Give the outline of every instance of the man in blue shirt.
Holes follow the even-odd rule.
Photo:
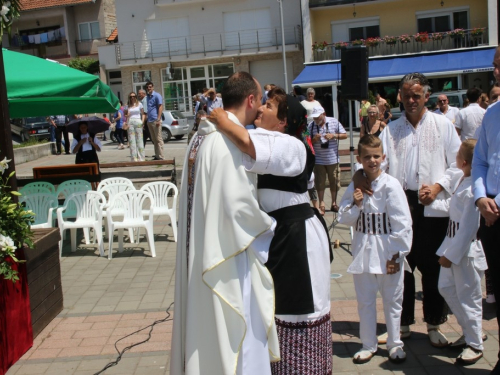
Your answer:
[[[217,108],[223,108],[223,102],[221,98],[217,97],[216,91],[214,88],[210,88],[206,93],[201,96],[200,97],[200,101],[207,106],[207,110],[206,111],[209,116],[213,110]]]
[[[497,102],[490,106],[484,115],[474,155],[472,166],[473,189],[475,202],[481,214],[481,222],[479,232],[479,236],[483,245],[493,286],[494,295],[497,302],[497,321],[500,328],[500,253],[499,249],[500,239],[500,192],[500,134],[498,130],[498,120],[500,116],[500,103]],[[498,47],[494,56],[493,64],[494,68],[494,75],[497,81],[500,82],[500,47]],[[491,373],[500,375],[500,358]]]
[[[147,97],[147,125],[154,145],[155,155],[153,160],[164,160],[163,151],[162,122],[163,102],[162,96],[154,90],[154,84],[150,81],[146,83]]]

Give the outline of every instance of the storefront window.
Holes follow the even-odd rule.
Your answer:
[[[145,86],[146,82],[151,81],[151,71],[149,70],[146,70],[142,71],[136,71],[132,73],[133,77],[133,88],[134,92],[138,92],[141,89],[145,89]]]

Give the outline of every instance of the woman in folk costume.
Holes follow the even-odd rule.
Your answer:
[[[257,129],[249,130],[234,125],[223,110],[214,110],[210,119],[218,124],[218,130],[229,137],[245,155],[244,163],[247,170],[258,174],[258,196],[260,207],[278,222],[266,265],[273,277],[275,289],[276,321],[280,345],[281,361],[271,364],[272,374],[327,374],[332,372],[332,358],[330,308],[330,263],[333,259],[326,225],[318,211],[310,207],[307,189],[313,182],[314,156],[306,125],[306,111],[297,99],[286,94],[284,90],[278,87],[269,91],[267,102],[260,109],[255,122]]]

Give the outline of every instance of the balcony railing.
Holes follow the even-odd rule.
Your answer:
[[[14,51],[23,53],[39,57],[55,59],[60,58],[64,58],[69,57],[68,45],[67,40],[62,39],[58,41],[45,44],[40,44],[36,45],[32,44],[19,47],[20,46],[11,46],[7,49]]]
[[[247,30],[236,32],[231,32],[212,34],[194,35],[182,37],[145,40],[141,41],[121,43],[116,45],[116,56],[118,65],[123,60],[153,59],[160,57],[166,57],[171,58],[177,56],[183,56],[188,57],[195,54],[205,56],[209,53],[218,53],[222,55],[226,52],[240,52],[244,50],[253,49],[259,51],[263,49],[268,50],[274,46],[277,50],[282,43],[281,32],[281,28],[273,28],[271,29],[265,29]],[[299,26],[284,28],[286,45],[294,45],[299,48],[302,46],[302,32]]]
[[[408,43],[402,43],[400,39],[393,44],[388,44],[386,41],[374,42],[378,45],[370,45],[369,41],[363,41],[363,44],[367,45],[369,56],[385,56],[426,52],[440,51],[456,49],[464,49],[474,47],[489,45],[488,40],[488,31],[486,27],[481,35],[477,35],[477,29],[463,30],[463,34],[453,37],[450,32],[429,34],[426,42],[417,41],[414,36],[408,36]],[[341,52],[342,46],[338,43],[329,44],[322,50],[317,49],[313,51],[313,55],[314,61],[337,60],[341,59]],[[441,34],[442,40],[433,40],[433,38],[439,38],[437,34]],[[345,46],[356,44],[355,42],[347,42]]]
[[[78,56],[82,56],[89,55],[98,54],[98,46],[102,46],[107,44],[106,39],[107,38],[97,38],[99,39],[85,40],[75,40],[75,42],[76,52]]]
[[[309,0],[309,8],[319,7],[324,6],[348,5],[350,4],[367,2],[371,1],[375,1],[373,0]]]

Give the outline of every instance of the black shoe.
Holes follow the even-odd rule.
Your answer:
[[[61,155],[61,152],[57,152],[56,155]]]
[[[67,155],[71,155],[71,153],[69,152],[64,153]]]
[[[154,160],[163,160],[163,158],[158,157],[154,156],[153,159]]]

